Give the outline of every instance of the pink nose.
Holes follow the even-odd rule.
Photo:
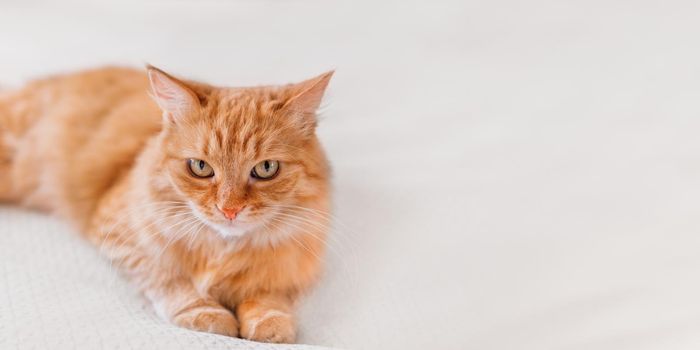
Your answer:
[[[224,208],[219,210],[224,214],[224,216],[227,218],[232,220],[236,218],[237,214],[244,208],[242,207],[232,207],[230,208]]]

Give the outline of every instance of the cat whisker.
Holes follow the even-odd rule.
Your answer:
[[[133,227],[132,223],[128,224],[128,228],[131,232],[122,237],[122,242],[118,246],[114,246],[108,255],[107,255],[110,260],[110,271],[112,271],[112,267],[115,260],[119,263],[123,258],[114,257],[115,252],[117,252],[121,250],[127,242],[131,241],[132,238],[139,235],[141,233],[145,234],[145,238],[149,240],[154,237],[163,232],[157,230],[151,233],[147,232],[151,227],[172,219],[190,214],[189,212],[183,212],[168,216],[165,216],[153,221],[144,227]],[[168,229],[174,226],[175,225],[171,225]]]
[[[162,256],[170,245],[175,242],[184,237],[189,231],[180,231],[184,233],[177,233],[172,235],[156,256],[155,261],[160,261]],[[184,225],[189,225],[186,227],[190,227],[192,223],[195,223],[199,221],[199,219],[195,217],[184,220],[181,224]]]
[[[350,271],[348,266],[341,252],[331,245],[326,244],[326,240],[327,234],[325,234],[326,230],[321,227],[315,227],[319,232],[317,233],[324,232],[323,237],[319,237],[314,230],[310,230],[305,226],[310,223],[301,218],[292,216],[286,216],[285,218],[290,221],[285,221],[278,218],[275,221],[291,226],[305,234],[317,240],[338,258],[344,265],[346,271]]]
[[[344,266],[345,270],[349,273],[351,273],[353,279],[359,280],[359,271],[356,264],[353,264],[354,268],[352,272],[347,262],[348,259],[332,245],[327,245],[328,249],[337,256]],[[325,232],[325,225],[320,225],[316,222],[308,218],[290,214],[288,213],[277,213],[290,220],[294,220],[298,222],[303,222],[310,225],[314,225],[323,232]],[[357,261],[358,254],[353,246],[349,246],[350,251],[349,252],[353,261]],[[305,231],[311,236],[321,241],[325,241],[324,239],[319,237],[312,231]],[[329,238],[342,247],[341,241],[333,240],[334,236],[325,234],[324,237]],[[298,207],[295,209],[306,209],[302,207]]]
[[[177,204],[172,206],[157,209],[154,213],[158,213],[167,209],[174,208],[187,207],[180,204],[185,202],[166,201],[161,202],[147,203],[135,206],[128,209],[123,213],[118,216],[111,225],[107,234],[104,234],[107,223],[105,223],[100,227],[99,232],[104,235],[98,251],[101,253],[103,252],[103,246],[106,241],[114,230],[114,228],[122,223],[122,220],[126,219],[129,215],[133,214],[136,210],[140,210],[145,208],[149,208],[157,205],[161,205],[166,203],[170,203]]]
[[[348,244],[353,251],[352,254],[356,254],[355,249],[357,249],[355,241],[347,237],[347,233],[353,234],[354,231],[351,229],[338,218],[329,213],[315,209],[292,205],[283,205],[276,205],[281,208],[287,208],[293,210],[303,210],[332,223],[340,225],[335,227],[337,235],[330,235],[330,239],[339,244],[342,243],[334,239],[336,238],[345,240],[344,244]]]
[[[187,212],[180,212],[182,213],[177,213],[173,215],[165,216],[153,221],[144,227],[134,227],[134,223],[126,223],[127,227],[132,233],[125,238],[129,238],[140,231],[146,231],[152,226],[163,222],[170,219],[188,214]],[[123,244],[127,240],[124,240]],[[109,234],[107,235],[111,234],[111,230]],[[121,247],[116,247],[119,248]]]
[[[322,221],[313,220],[307,217],[303,217],[303,220],[310,224],[317,226],[324,230],[328,230],[330,228],[330,224],[332,224],[332,220],[326,217],[322,218],[324,220]],[[337,240],[336,236],[332,235],[328,235],[331,240],[340,245],[343,243]],[[292,213],[278,212],[279,215],[283,215],[299,217],[299,215],[295,215]],[[291,210],[300,209],[298,208],[287,208],[286,209]]]
[[[200,222],[200,225],[197,230],[194,234],[190,235],[190,239],[188,241],[188,250],[192,250],[194,248],[192,247],[202,229],[206,227],[207,226],[204,222]]]
[[[314,251],[310,248],[294,237],[294,235],[290,235],[289,238],[290,238],[299,246],[311,254],[319,261],[323,261],[323,259]],[[274,228],[275,227],[277,226],[275,224],[271,222]]]

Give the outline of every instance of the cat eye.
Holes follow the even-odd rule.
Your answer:
[[[195,159],[188,159],[187,163],[191,174],[196,177],[201,178],[206,178],[214,176],[214,171],[212,167],[203,160]]]
[[[279,162],[274,160],[266,160],[257,164],[251,171],[251,177],[262,180],[267,180],[271,179],[278,173],[279,169]]]

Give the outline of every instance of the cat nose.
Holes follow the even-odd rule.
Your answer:
[[[235,219],[237,215],[243,208],[243,206],[239,207],[219,208],[219,210],[223,213],[225,217],[231,220]]]

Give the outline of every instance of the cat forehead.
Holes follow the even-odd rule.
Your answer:
[[[249,130],[252,126],[257,129],[264,128],[275,128],[275,118],[279,115],[284,104],[284,99],[278,94],[272,91],[262,90],[258,91],[246,89],[241,91],[233,90],[211,96],[208,102],[202,109],[202,115],[199,117],[211,121],[212,125],[220,129]]]
[[[274,148],[276,144],[285,143],[290,133],[290,128],[284,121],[284,115],[278,115],[275,110],[258,109],[253,110],[243,108],[238,110],[228,109],[220,111],[212,115],[203,116],[194,128],[196,141],[190,138],[192,136],[182,135],[190,139],[190,142],[195,141],[192,145],[196,147],[196,151],[205,155],[218,155],[223,157],[244,155],[255,157]]]
[[[281,144],[292,142],[295,137],[294,126],[282,108],[286,99],[280,92],[272,88],[248,88],[244,89],[221,89],[210,92],[198,113],[189,118],[184,128],[180,130],[179,145],[189,154],[197,154],[227,158],[244,156],[253,157],[272,151]]]
[[[204,118],[211,120],[212,132],[221,133],[230,138],[237,139],[241,138],[262,137],[272,134],[279,133],[288,127],[283,111],[281,109],[282,102],[275,100],[244,99],[233,103],[233,106],[221,106]]]
[[[199,158],[203,157],[208,161],[215,161],[226,163],[256,159],[265,155],[270,155],[278,153],[281,145],[285,143],[276,131],[263,128],[255,123],[240,123],[212,124],[203,121],[183,132],[179,135],[176,147],[180,149],[181,154],[189,158]]]
[[[267,87],[260,87],[258,88],[235,88],[221,89],[217,90],[206,98],[205,104],[205,108],[211,114],[219,116],[225,116],[231,113],[250,115],[254,115],[270,113],[281,108],[287,98],[279,88]]]

